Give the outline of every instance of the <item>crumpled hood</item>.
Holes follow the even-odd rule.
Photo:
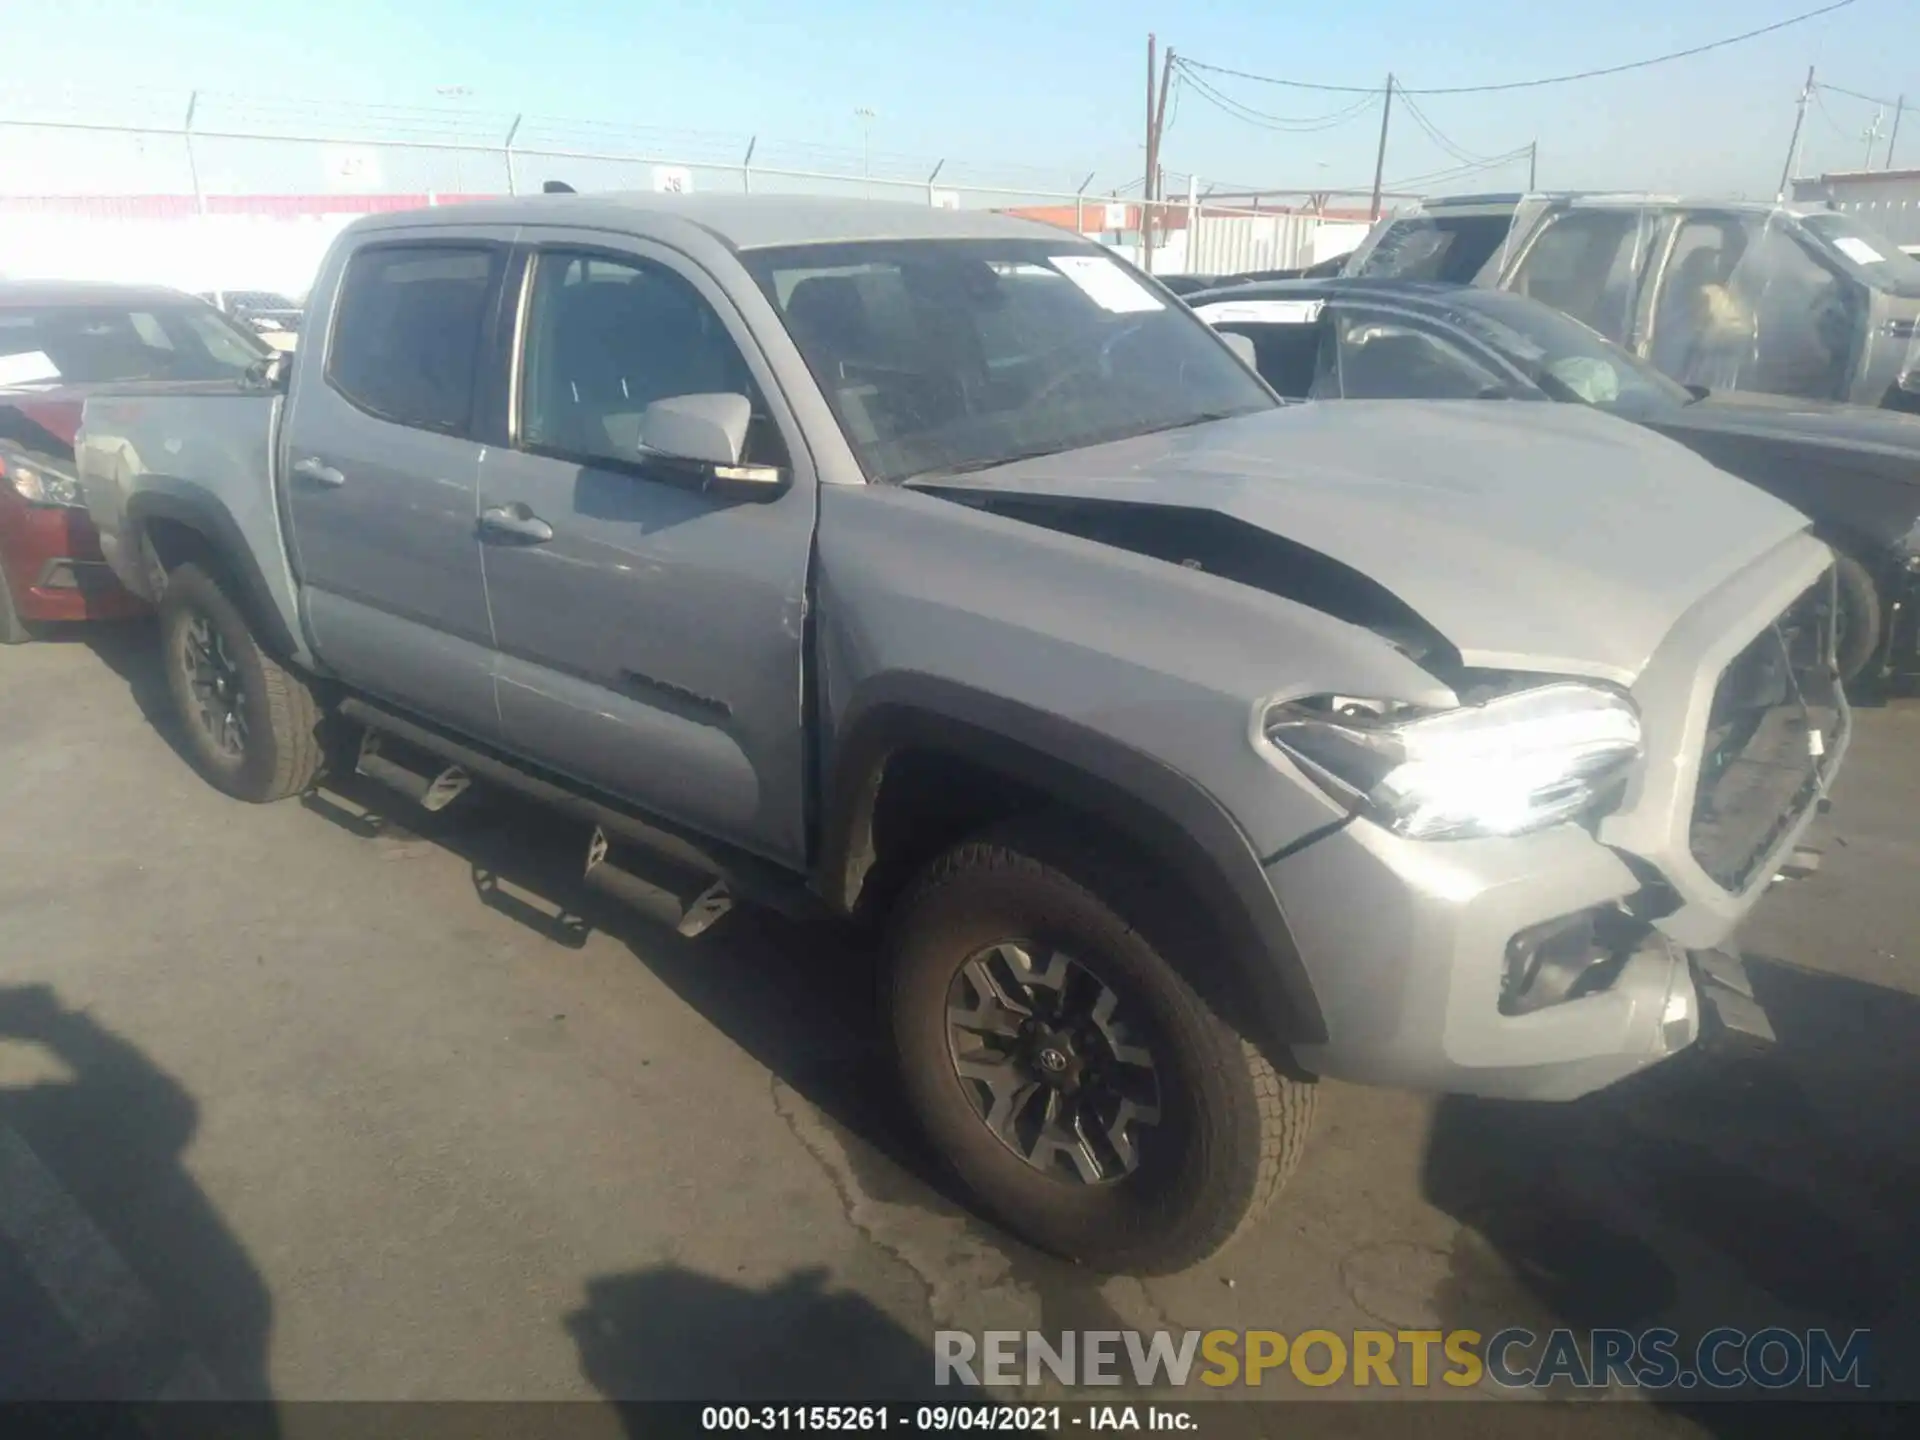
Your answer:
[[[1679,617],[1728,578],[1808,526],[1800,513],[1650,431],[1577,405],[1398,401],[1299,405],[927,481],[927,488],[1211,509],[1323,553],[1383,585],[1445,636],[1470,666],[1587,675],[1631,684]]]

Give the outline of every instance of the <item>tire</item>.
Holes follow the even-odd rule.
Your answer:
[[[26,643],[34,638],[32,632],[20,618],[11,596],[4,568],[0,568],[0,645],[17,645]]]
[[[1843,686],[1857,682],[1880,652],[1883,633],[1884,615],[1878,587],[1866,566],[1851,556],[1836,552],[1836,574],[1839,596],[1838,636],[1836,660]]]
[[[308,684],[262,649],[245,617],[212,575],[194,563],[171,571],[158,612],[168,691],[192,760],[205,779],[229,795],[255,804],[279,800],[306,790],[321,768],[320,708]],[[203,654],[216,647],[220,664],[209,667],[232,675],[221,695],[211,695],[195,677],[195,654]]]
[[[1285,1075],[1210,1009],[1159,947],[1181,927],[1136,928],[1109,897],[1129,896],[1129,909],[1179,915],[1179,906],[1154,904],[1155,877],[1141,865],[1103,858],[1049,826],[1021,825],[962,844],[931,864],[893,913],[889,933],[888,1010],[903,1089],[932,1143],[980,1208],[1021,1239],[1043,1250],[1107,1273],[1165,1274],[1188,1268],[1220,1250],[1259,1219],[1298,1162],[1310,1124],[1316,1087]],[[988,1123],[1000,1107],[985,1083],[959,1074],[962,1057],[977,1072],[979,1052],[949,1039],[950,1009],[962,1014],[986,992],[961,973],[981,957],[1004,978],[1002,945],[1018,941],[1037,970],[1056,970],[1058,958],[1114,993],[1127,1053],[1151,1056],[1151,1076],[1119,1063],[1095,1036],[1085,1059],[1089,1086],[1106,1072],[1124,1071],[1131,1086],[1150,1080],[1158,1101],[1159,1122],[1125,1126],[1137,1164],[1125,1169],[1126,1149],[1110,1144],[1082,1146],[1082,1159],[1043,1144],[1044,1170]],[[979,1041],[986,1046],[1029,1046],[1027,1076],[1039,1075],[1046,1052],[1003,1036]],[[1091,1179],[1083,1166],[1097,1150],[1115,1173]],[[1038,1015],[1047,996],[1041,984],[1017,992]],[[1022,1112],[1029,1130],[1047,1091],[1043,1086]],[[970,1047],[979,1036],[955,1030]]]

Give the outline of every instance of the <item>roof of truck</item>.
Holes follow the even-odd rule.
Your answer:
[[[820,196],[697,195],[617,192],[585,194],[547,194],[475,202],[369,216],[352,226],[360,231],[422,227],[559,223],[637,234],[664,234],[681,225],[696,226],[735,249],[880,240],[952,238],[1065,238],[1058,228],[982,210],[952,210],[926,205]]]

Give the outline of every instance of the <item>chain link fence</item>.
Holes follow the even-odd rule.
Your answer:
[[[48,274],[54,264],[78,278],[145,279],[199,290],[248,287],[301,291],[333,233],[359,213],[538,191],[551,180],[584,192],[618,190],[847,196],[1017,213],[1093,238],[1160,274],[1232,273],[1304,266],[1352,244],[1353,221],[1316,214],[1302,195],[1238,198],[1228,206],[1189,196],[1151,203],[1141,200],[1141,180],[1101,190],[1097,173],[906,155],[872,148],[795,143],[749,136],[498,113],[459,106],[369,106],[136,89],[112,93],[31,97],[0,91],[0,209],[10,216],[0,247],[0,274]]]

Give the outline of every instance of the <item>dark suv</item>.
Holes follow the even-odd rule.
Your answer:
[[[1424,279],[1508,289],[1551,305],[1590,326],[1683,383],[1920,411],[1920,366],[1916,366],[1916,320],[1920,318],[1920,262],[1840,211],[1733,201],[1697,201],[1657,195],[1478,195],[1437,200],[1380,223],[1351,257],[1343,273],[1351,277]]]

